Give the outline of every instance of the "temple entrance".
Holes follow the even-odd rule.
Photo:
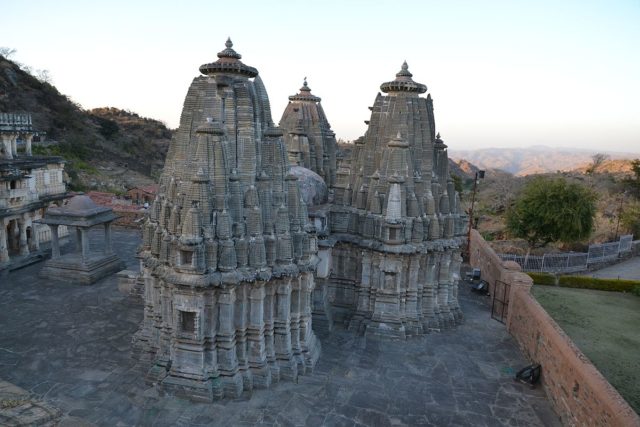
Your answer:
[[[6,227],[7,243],[7,248],[10,255],[18,254],[19,250],[19,229],[17,219],[12,219],[14,220],[10,220]]]
[[[33,230],[31,226],[28,226],[26,229],[27,244],[30,249],[34,246],[34,237]]]

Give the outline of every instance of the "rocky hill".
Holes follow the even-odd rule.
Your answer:
[[[449,150],[450,157],[457,160],[464,159],[483,169],[499,169],[517,176],[521,176],[562,171],[569,171],[592,162],[592,157],[598,152],[588,150],[557,148],[541,146],[522,148],[490,148],[474,150]],[[629,159],[640,157],[640,153],[607,153],[611,159]]]
[[[34,146],[34,154],[53,154],[63,156],[68,162],[66,169],[70,188],[76,190],[96,189],[119,192],[135,186],[149,184],[162,167],[172,133],[162,122],[141,117],[136,114],[114,108],[102,108],[89,111],[84,109],[47,82],[43,82],[23,70],[15,63],[0,55],[0,112],[31,113],[35,129],[47,132],[47,144]]]

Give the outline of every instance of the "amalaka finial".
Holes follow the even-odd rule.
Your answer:
[[[401,69],[406,71],[407,69],[408,71],[408,65],[406,61],[407,60],[405,60],[402,65],[401,68]]]
[[[227,48],[231,48],[233,47],[233,43],[230,38],[229,36],[225,44],[225,45]]]

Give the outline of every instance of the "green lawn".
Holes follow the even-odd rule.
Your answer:
[[[581,350],[636,411],[640,414],[640,297],[625,293],[535,285],[532,290],[533,295]]]

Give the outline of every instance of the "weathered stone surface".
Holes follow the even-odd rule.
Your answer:
[[[324,180],[316,173],[309,169],[299,166],[291,166],[290,173],[298,178],[298,182],[302,198],[307,206],[313,206],[327,203],[328,199],[328,189]]]
[[[186,96],[179,129],[171,143],[160,182],[159,195],[144,226],[144,239],[141,253],[145,291],[145,317],[134,343],[134,355],[149,362],[147,379],[167,390],[198,400],[209,401],[223,397],[238,397],[246,390],[269,387],[280,379],[293,381],[313,369],[321,350],[311,326],[311,294],[315,285],[313,273],[317,262],[315,229],[308,222],[307,210],[295,175],[290,173],[282,132],[272,122],[268,97],[257,70],[242,63],[229,40],[217,61],[199,67],[204,76],[195,78]]]

